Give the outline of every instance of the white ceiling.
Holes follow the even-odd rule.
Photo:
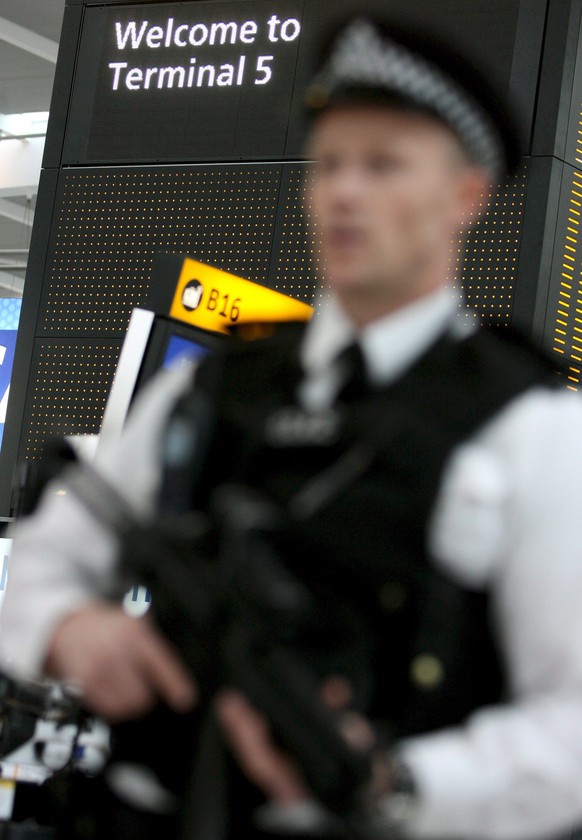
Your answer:
[[[38,169],[43,138],[35,136],[44,132],[42,121],[24,130],[7,117],[15,114],[45,112],[49,111],[54,75],[56,55],[66,0],[0,0],[0,297],[15,297],[21,294],[35,206],[38,181]]]

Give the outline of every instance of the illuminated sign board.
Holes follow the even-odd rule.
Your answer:
[[[343,2],[326,3],[318,0],[200,0],[196,2],[144,3],[87,5],[84,14],[62,161],[68,165],[78,163],[272,160],[301,157],[304,122],[303,92],[312,72],[314,54],[322,36],[348,10]],[[427,27],[433,32],[458,41],[488,67],[503,89],[510,85],[520,0],[474,0],[461,4],[456,0],[390,0],[365,0],[357,9],[404,21],[406,25]],[[531,104],[534,77],[527,91],[520,90],[519,101]]]
[[[70,130],[65,151],[67,158],[100,161],[131,159],[207,159],[211,148],[213,159],[249,159],[284,151],[296,70],[303,4],[300,0],[284,0],[280,2],[229,2],[174,3],[87,9],[85,26],[91,28],[81,46],[80,62],[87,70],[77,78],[77,117],[83,122],[82,108],[87,108],[87,98],[93,96],[87,146],[79,147],[79,133]],[[95,38],[100,42],[99,57],[95,61]]]
[[[206,330],[228,334],[234,326],[261,324],[283,321],[305,321],[311,318],[313,311],[311,306],[273,290],[189,258],[185,257],[168,315],[173,318]]]

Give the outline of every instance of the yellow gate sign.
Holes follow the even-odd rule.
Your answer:
[[[229,334],[233,328],[243,325],[265,324],[283,321],[305,321],[311,318],[313,310],[310,305],[250,281],[190,258],[185,258],[176,287],[169,314],[172,318],[207,330]]]

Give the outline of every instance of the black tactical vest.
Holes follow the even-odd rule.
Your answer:
[[[318,606],[301,633],[302,655],[318,677],[343,672],[354,685],[356,705],[399,737],[459,723],[475,708],[499,701],[503,691],[503,668],[488,623],[487,592],[468,590],[435,568],[426,550],[427,525],[447,457],[453,449],[523,391],[537,384],[551,385],[559,380],[547,360],[512,333],[480,330],[461,341],[444,334],[399,380],[385,388],[370,390],[354,402],[317,415],[304,412],[294,400],[301,373],[297,359],[302,330],[290,328],[273,339],[230,348],[225,356],[213,358],[199,373],[195,387],[176,410],[181,417],[196,417],[200,436],[207,438],[202,461],[198,445],[195,458],[165,472],[164,504],[171,509],[206,508],[216,486],[230,481],[255,488],[283,512],[282,524],[271,534],[272,546],[290,570],[308,586]]]

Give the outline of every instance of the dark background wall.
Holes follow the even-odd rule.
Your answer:
[[[0,457],[0,516],[10,513],[12,476],[17,461],[37,458],[46,435],[97,433],[131,310],[149,293],[155,253],[185,253],[302,299],[311,299],[318,262],[317,244],[307,237],[301,206],[309,204],[309,185],[302,156],[301,92],[309,75],[314,45],[331,20],[354,8],[354,2],[310,0],[208,0],[179,3],[67,2],[32,242],[4,441]],[[469,303],[495,324],[519,323],[570,364],[570,386],[576,389],[582,368],[582,295],[579,291],[580,268],[578,214],[582,205],[582,66],[577,62],[581,4],[567,0],[453,0],[378,0],[358,5],[444,34],[485,66],[515,100],[523,121],[522,166],[516,181],[502,185],[487,215],[478,223],[466,252],[451,243],[451,273],[460,276]],[[200,43],[216,22],[236,22],[236,43]],[[181,44],[192,29],[196,46],[176,46],[172,33],[182,24]],[[184,68],[167,72],[161,88],[156,87],[163,67]],[[199,76],[201,64],[214,66],[214,84],[209,69]]]

